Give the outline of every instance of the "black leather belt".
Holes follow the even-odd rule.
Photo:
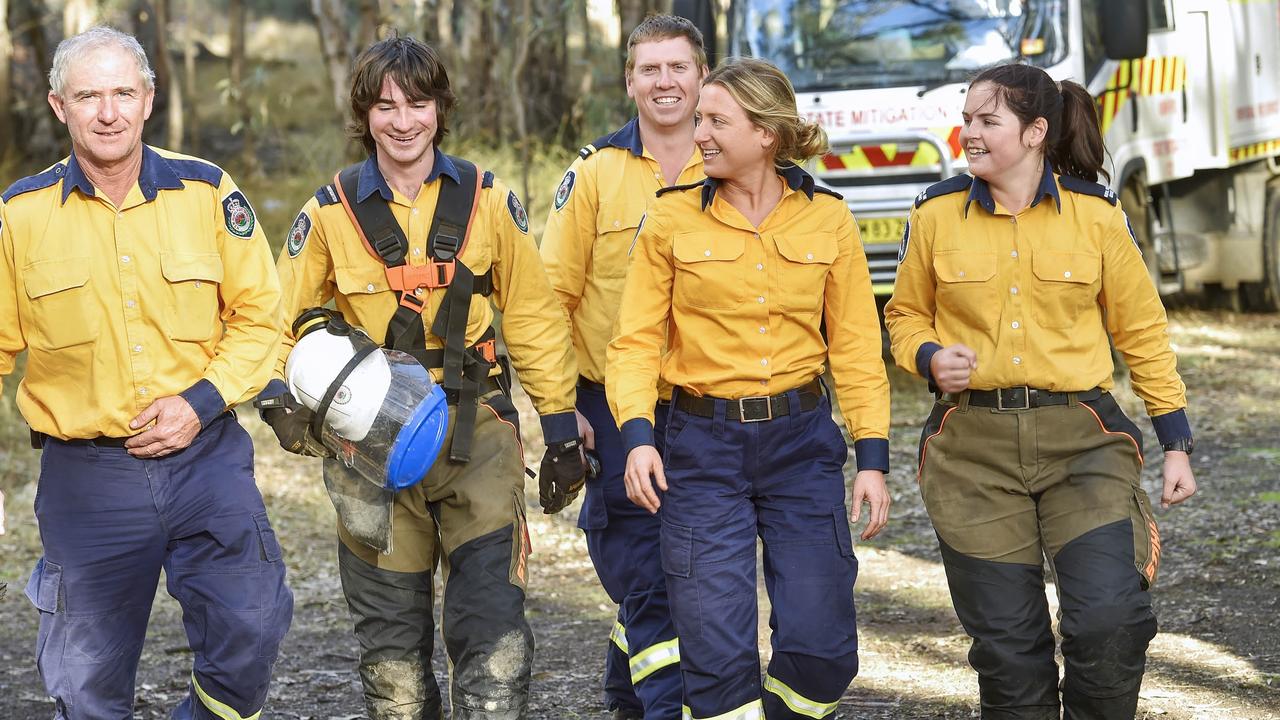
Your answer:
[[[605,385],[588,379],[580,375],[577,382],[577,388],[602,393],[606,393]]]
[[[972,390],[957,394],[944,394],[944,399],[950,402],[958,402],[964,394],[968,393],[968,404],[972,406],[994,408],[1000,410],[1021,410],[1069,404],[1073,396],[1077,401],[1089,401],[1101,397],[1104,391],[1098,388],[1074,392],[1056,392],[1024,386],[1017,386],[993,390]]]
[[[30,431],[32,449],[41,449],[47,441],[52,440],[71,445],[91,445],[99,447],[124,448],[128,437],[99,437],[88,439],[79,439],[61,440],[35,430]]]
[[[744,423],[759,422],[787,415],[794,411],[808,411],[817,407],[823,393],[820,380],[816,378],[808,383],[796,389],[800,400],[800,408],[794,410],[786,393],[770,396],[759,396],[734,399],[722,399],[705,396],[694,396],[681,389],[676,390],[672,403],[676,409],[698,416],[711,418],[715,416],[716,401],[725,402],[725,419]]]

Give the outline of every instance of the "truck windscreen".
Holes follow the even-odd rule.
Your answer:
[[[1059,61],[1066,52],[1066,0],[971,0],[745,0],[736,5],[734,52],[768,59],[787,73],[797,91],[856,89],[907,84],[931,85],[965,81],[978,69],[1007,60],[1020,59],[1043,66]]]

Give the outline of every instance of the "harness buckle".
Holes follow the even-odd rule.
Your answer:
[[[1030,386],[1022,385],[996,390],[997,407],[998,411],[1015,410],[1030,410],[1031,392]]]
[[[773,416],[771,400],[770,396],[754,396],[737,399],[739,411],[739,421],[743,423],[751,423],[772,420]]]
[[[472,346],[490,365],[497,363],[496,338],[491,338],[488,340],[480,342]]]
[[[386,268],[386,273],[390,287],[394,290],[402,292],[411,292],[416,289],[423,288],[435,289],[446,288],[453,282],[456,268],[454,260],[440,262],[431,262],[421,266],[411,266],[405,265]]]

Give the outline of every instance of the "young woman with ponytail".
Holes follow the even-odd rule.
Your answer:
[[[957,615],[973,642],[969,660],[978,673],[983,718],[1057,720],[1062,705],[1066,718],[1131,720],[1135,715],[1147,647],[1157,629],[1149,592],[1158,568],[1162,546],[1148,496],[1140,481],[1144,437],[1109,394],[1113,372],[1108,333],[1131,369],[1133,391],[1143,400],[1164,453],[1161,505],[1177,505],[1197,492],[1189,458],[1192,447],[1185,392],[1168,339],[1166,316],[1127,219],[1113,192],[1101,184],[1105,151],[1091,96],[1073,81],[1054,82],[1041,68],[1004,64],[978,74],[967,92],[960,137],[970,172],[930,187],[918,198],[901,245],[895,293],[885,314],[898,365],[927,379],[939,397],[920,437],[918,481],[937,536]],[[1065,674],[1060,686],[1043,571],[1046,558],[1057,588]]]
[[[777,68],[763,61],[737,58],[709,73],[699,96],[696,137],[708,180],[662,190],[652,204],[635,240],[615,336],[608,349],[607,393],[628,453],[625,481],[631,501],[661,516],[661,554],[679,645],[686,718],[760,719],[821,718],[832,715],[858,667],[853,589],[857,572],[850,529],[869,505],[863,539],[875,536],[887,523],[889,499],[883,479],[888,467],[889,394],[868,267],[853,218],[841,197],[816,185],[799,164],[827,149],[824,131],[799,117],[791,84]],[[772,603],[772,659],[762,682],[757,645],[756,538],[763,540],[765,584]],[[848,455],[844,435],[834,422],[822,375],[828,365],[854,446],[858,471],[846,506],[843,467]],[[659,379],[675,387],[661,458],[654,447],[652,416]]]

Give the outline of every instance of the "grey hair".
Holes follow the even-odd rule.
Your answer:
[[[81,33],[65,39],[59,43],[55,52],[48,78],[52,92],[61,97],[65,88],[66,77],[70,64],[88,53],[103,47],[114,46],[126,51],[134,56],[145,86],[147,90],[153,90],[155,76],[144,50],[135,37],[106,26],[95,26]]]

